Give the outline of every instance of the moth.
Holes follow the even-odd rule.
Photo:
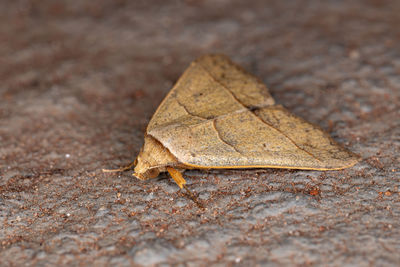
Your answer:
[[[353,166],[359,161],[359,157],[338,144],[320,128],[296,116],[274,101],[264,84],[223,55],[215,54],[203,56],[192,62],[156,110],[147,127],[144,137],[144,144],[135,161],[124,168],[103,171],[123,171],[134,167],[134,176],[142,180],[154,178],[163,172],[168,172],[180,188],[186,188],[186,182],[181,172],[188,169],[276,168],[312,170],[337,170]]]

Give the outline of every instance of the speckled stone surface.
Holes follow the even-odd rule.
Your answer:
[[[395,265],[400,262],[400,195],[399,191],[400,113],[400,2],[396,1],[261,1],[122,1],[6,1],[2,0],[0,7],[0,266],[36,265],[41,266],[67,265],[126,266],[172,265],[189,266],[320,265],[341,266],[345,265],[372,266]],[[166,175],[146,182],[132,178],[131,173],[103,174],[100,168],[122,166],[134,159],[142,144],[145,127],[159,103],[189,63],[198,56],[212,52],[223,52],[265,82],[274,98],[292,112],[324,128],[337,140],[364,158],[355,167],[341,171],[249,170],[189,171],[185,173],[189,186],[207,208],[201,211]]]

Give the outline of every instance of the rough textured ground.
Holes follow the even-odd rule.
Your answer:
[[[232,265],[348,265],[371,266],[394,265],[400,263],[400,180],[399,176],[400,128],[400,1],[267,1],[230,1],[226,0],[184,1],[10,1],[2,0],[0,6],[0,266],[35,265],[114,265],[118,266],[179,264],[183,266]],[[266,82],[276,101],[294,113],[326,129],[335,139],[362,156],[364,160],[349,170],[324,172],[284,170],[187,171],[186,176],[191,188],[208,209],[201,210],[165,175],[147,182],[136,180],[128,173],[116,175],[102,173],[100,168],[120,166],[130,162],[139,151],[145,127],[156,107],[189,63],[198,56],[210,52],[223,52]]]

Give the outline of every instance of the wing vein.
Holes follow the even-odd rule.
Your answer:
[[[295,146],[302,151],[303,151],[318,161],[321,162],[321,160],[315,156],[315,155],[299,146],[291,138],[279,129],[275,127],[260,117],[254,112],[258,110],[253,107],[251,109],[248,107],[236,97],[230,89],[223,84],[210,73],[205,67],[200,64],[198,65],[217,83],[229,93],[234,100],[242,106],[249,111],[260,121],[266,125],[277,131],[290,141]]]
[[[202,120],[206,120],[208,119],[199,115],[197,115],[187,109],[188,108],[177,99],[176,100],[176,101],[180,107],[181,106],[184,109],[187,114],[193,117],[196,117]]]
[[[244,155],[243,155],[241,151],[239,151],[236,147],[225,140],[224,139],[221,135],[221,134],[216,125],[216,121],[217,121],[215,118],[213,121],[212,119],[212,124],[214,129],[216,132],[218,137],[222,142],[230,147],[238,153],[242,155],[242,156],[246,156]]]

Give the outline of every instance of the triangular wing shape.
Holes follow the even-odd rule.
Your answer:
[[[153,116],[147,128],[147,135],[152,137],[168,150],[178,161],[184,165],[195,168],[254,168],[261,167],[307,169],[323,170],[340,169],[354,165],[358,160],[357,156],[339,145],[318,127],[295,116],[281,106],[276,105],[264,84],[253,76],[247,73],[224,56],[220,55],[208,55],[200,58],[191,64],[161,104]]]
[[[220,55],[206,55],[191,63],[189,67],[183,74],[160,105],[151,119],[147,128],[148,133],[156,129],[160,129],[170,125],[189,125],[196,124],[205,120],[211,120],[217,117],[252,108],[269,106],[276,104],[263,83],[253,76],[249,74],[229,60],[226,56]]]

